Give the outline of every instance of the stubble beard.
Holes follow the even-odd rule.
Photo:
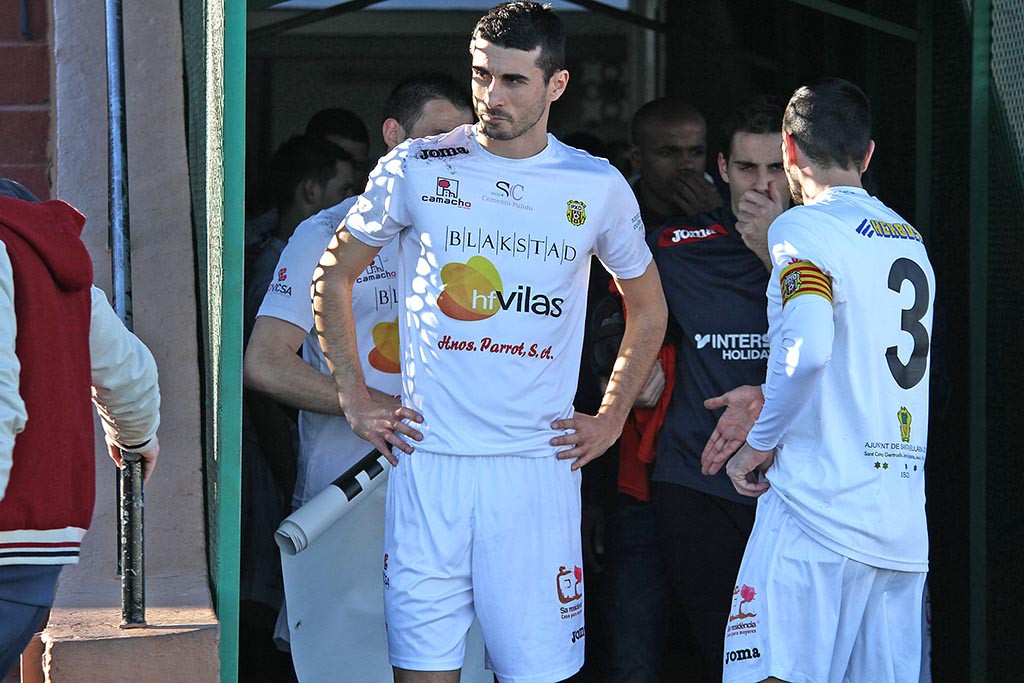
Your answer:
[[[543,116],[545,108],[545,104],[542,100],[538,106],[527,113],[525,119],[530,123],[523,123],[523,119],[509,118],[500,119],[508,124],[508,127],[503,129],[493,124],[484,123],[483,119],[479,120],[481,133],[488,138],[499,141],[506,141],[513,140],[524,135],[535,127]]]
[[[802,189],[792,173],[788,164],[784,169],[785,174],[789,188],[793,205],[796,206],[803,205],[803,200]]]

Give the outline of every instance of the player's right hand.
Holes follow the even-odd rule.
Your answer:
[[[727,472],[735,488],[740,494],[753,497],[758,497],[770,488],[770,483],[757,475],[765,473],[774,461],[775,450],[767,451],[758,451],[745,442],[738,452],[728,461]]]
[[[371,443],[393,466],[397,466],[398,460],[393,451],[393,447],[407,454],[413,453],[414,449],[402,436],[412,440],[421,441],[423,434],[402,420],[410,420],[418,424],[423,422],[423,416],[416,411],[406,407],[394,408],[391,400],[383,400],[367,395],[362,398],[354,400],[350,397],[344,404],[346,417],[355,434]]]

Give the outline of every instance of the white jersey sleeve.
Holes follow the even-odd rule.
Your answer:
[[[638,277],[644,273],[653,257],[645,241],[645,230],[635,195],[625,179],[618,173],[611,173],[612,178],[605,210],[606,218],[602,223],[595,239],[595,253],[607,270],[618,279],[629,279]]]
[[[407,182],[408,157],[417,141],[407,140],[379,160],[369,179],[366,190],[358,198],[345,219],[345,227],[360,241],[371,246],[382,247],[392,241],[402,229],[411,224]]]
[[[833,292],[830,273],[834,272],[829,246],[806,223],[796,220],[797,212],[788,212],[777,218],[769,230],[769,245],[773,258],[772,280],[779,283],[782,300],[781,317],[777,321],[777,343],[771,348],[764,388],[765,404],[746,441],[761,452],[775,449],[784,433],[810,401],[824,370],[831,358],[835,327],[833,317]]]
[[[160,421],[160,398],[157,367],[152,354],[142,341],[126,328],[114,312],[102,291],[94,286],[91,291],[91,313],[89,343],[91,362],[92,394],[108,442],[117,444],[124,451],[140,451],[152,446]]]
[[[293,324],[308,332],[314,328],[311,289],[313,274],[322,255],[348,211],[356,202],[356,197],[351,197],[302,221],[289,240],[282,253],[257,315],[276,318]]]

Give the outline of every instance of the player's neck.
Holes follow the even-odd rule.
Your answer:
[[[477,141],[486,151],[497,156],[513,159],[525,159],[541,153],[548,145],[546,126],[547,117],[545,116],[530,129],[522,135],[510,140],[500,140],[488,137],[481,132],[479,125],[474,126],[473,130]]]
[[[826,172],[820,172],[813,176],[805,175],[801,181],[801,190],[805,204],[810,202],[829,189],[839,187],[848,187],[863,188],[860,171],[849,171],[837,169]]]

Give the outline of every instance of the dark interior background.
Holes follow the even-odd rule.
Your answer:
[[[664,93],[688,98],[704,112],[709,124],[709,171],[713,172],[720,122],[735,104],[753,94],[774,94],[784,102],[797,85],[825,75],[838,75],[862,85],[872,101],[877,148],[870,179],[877,194],[925,234],[937,277],[946,330],[935,330],[932,364],[947,363],[949,403],[933,408],[927,479],[932,550],[931,588],[934,681],[978,680],[978,657],[987,660],[989,680],[1020,680],[1016,665],[1014,579],[1024,559],[1020,540],[1023,523],[1017,450],[1011,442],[1019,419],[1016,400],[1022,378],[1020,358],[1024,316],[1015,289],[1024,263],[1020,221],[1024,206],[1020,152],[1024,143],[1024,1],[992,0],[993,85],[988,122],[992,146],[988,166],[992,191],[971,198],[971,0],[833,0],[634,0],[630,8],[662,23],[657,31],[595,12],[563,12],[570,34],[568,67],[572,76],[566,97],[553,108],[551,126],[556,135],[590,131],[607,143],[616,162],[626,153],[628,120],[640,104]],[[247,180],[250,209],[261,209],[259,179],[274,146],[302,129],[311,113],[328,106],[345,106],[362,115],[370,130],[372,158],[381,153],[379,111],[390,86],[404,76],[427,68],[469,79],[467,39],[480,11],[358,11],[274,36],[255,37],[260,28],[299,12],[250,11],[247,119]],[[988,379],[980,415],[971,420],[972,367]],[[971,226],[971,201],[988,205],[989,221],[983,226]],[[989,314],[985,329],[970,328],[971,310],[981,302]],[[832,15],[843,10],[859,11],[875,28]],[[917,30],[910,39],[885,32],[886,22]],[[979,457],[988,467],[983,479],[970,484]],[[987,633],[971,660],[971,637]],[[988,274],[981,288],[970,273]],[[984,585],[972,585],[972,577],[988,577]],[[983,617],[984,630],[970,619]]]

